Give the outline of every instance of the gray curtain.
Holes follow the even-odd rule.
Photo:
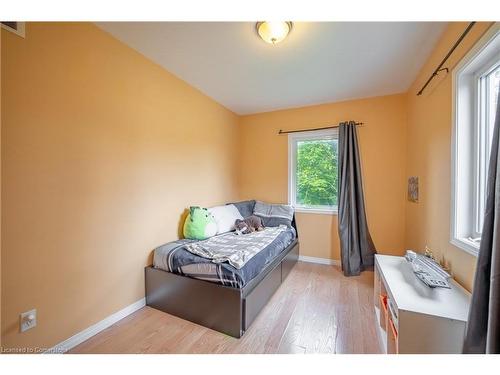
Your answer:
[[[489,167],[487,186],[487,197],[481,241],[477,264],[464,346],[464,353],[500,353],[500,179],[499,164],[500,152],[499,148],[500,126],[500,99],[498,100]]]
[[[338,204],[338,219],[341,250],[341,262],[344,275],[349,276],[359,275],[367,266],[373,266],[376,250],[368,229],[365,209],[357,134],[355,122],[340,123],[339,131],[338,166],[339,180],[338,193],[339,197]]]

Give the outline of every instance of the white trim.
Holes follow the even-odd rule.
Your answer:
[[[500,48],[497,54],[487,63],[483,66],[483,70],[478,72],[474,78],[478,84],[475,88],[474,106],[476,111],[474,127],[476,132],[475,147],[475,155],[476,159],[474,176],[476,180],[475,183],[475,200],[473,213],[474,217],[474,229],[472,233],[472,237],[480,237],[481,234],[483,218],[481,214],[484,210],[484,206],[486,203],[486,197],[487,175],[489,160],[487,156],[489,153],[488,145],[492,145],[490,137],[493,133],[489,130],[495,125],[491,124],[489,116],[489,88],[487,76],[500,67]],[[480,126],[481,121],[485,121],[485,126]],[[483,144],[483,148],[478,146],[479,143]]]
[[[340,265],[340,261],[338,260],[326,258],[313,257],[301,255],[300,254],[298,260],[304,262],[320,264],[329,265]]]
[[[62,342],[56,345],[44,352],[46,354],[61,354],[66,352],[107,328],[129,315],[142,308],[145,306],[145,298],[142,298],[134,303],[109,316],[97,323],[76,334]]]
[[[461,93],[463,90],[459,88],[464,86],[462,73],[470,70],[474,63],[474,59],[479,56],[500,32],[500,23],[496,22],[488,30],[454,68],[452,72],[452,122],[451,157],[451,183],[450,226],[450,243],[472,255],[478,256],[478,246],[463,238],[474,233],[465,233],[464,225],[472,228],[472,225],[467,225],[459,218],[464,217],[472,218],[474,216],[472,210],[467,206],[466,199],[470,199],[468,194],[464,193],[464,186],[460,181],[472,181],[470,177],[466,178],[462,175],[464,172],[464,166],[459,167],[459,160],[470,159],[472,155],[463,154],[464,150],[460,142],[463,137],[459,137],[458,129],[465,129],[461,122],[465,121],[463,113],[460,117],[459,111],[468,111],[471,123],[476,114],[474,113],[475,107],[467,108],[463,105],[458,105]],[[458,152],[460,147],[462,147],[462,151]],[[471,125],[473,130],[476,127]]]
[[[299,207],[295,207],[294,210],[297,213],[305,213],[320,214],[333,215],[337,215],[338,213],[338,209],[336,208],[329,209],[309,208]]]
[[[450,241],[451,244],[455,246],[472,255],[477,257],[479,252],[479,244],[476,244],[471,241],[467,239],[457,238],[452,238]]]

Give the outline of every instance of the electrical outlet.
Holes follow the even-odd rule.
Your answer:
[[[30,329],[36,327],[37,321],[36,309],[34,309],[29,311],[21,313],[20,316],[20,332],[25,332],[25,331]]]

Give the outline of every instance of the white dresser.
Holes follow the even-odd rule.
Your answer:
[[[461,353],[471,294],[454,281],[450,279],[451,289],[437,288],[430,288],[417,279],[410,266],[403,257],[380,255],[376,254],[375,259],[374,300],[377,328],[380,344],[384,352],[392,354],[427,353]]]

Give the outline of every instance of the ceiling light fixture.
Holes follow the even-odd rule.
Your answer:
[[[273,22],[266,21],[262,22],[256,22],[256,28],[257,32],[262,39],[266,42],[274,45],[280,42],[286,38],[292,28],[292,22]]]

